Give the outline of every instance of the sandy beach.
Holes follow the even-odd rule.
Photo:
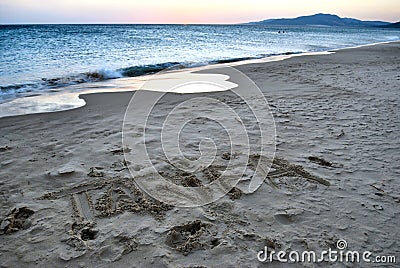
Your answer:
[[[126,159],[123,154],[136,148],[122,146],[122,131],[125,112],[134,92],[104,93],[81,95],[87,105],[68,111],[0,118],[0,155],[0,267],[229,267],[283,267],[283,263],[276,261],[264,264],[257,259],[257,254],[265,248],[288,251],[322,250],[336,247],[337,240],[346,240],[348,250],[370,251],[376,256],[396,256],[400,262],[400,135],[400,63],[400,42],[388,43],[341,50],[329,55],[298,56],[282,61],[257,63],[234,66],[256,83],[268,101],[276,128],[276,153],[261,186],[255,192],[247,192],[241,185],[254,176],[253,161],[263,162],[262,157],[250,150],[249,162],[243,162],[237,154],[230,154],[224,143],[227,134],[219,131],[219,124],[195,119],[185,133],[191,138],[182,140],[189,157],[195,157],[198,149],[197,140],[213,135],[218,140],[216,162],[206,168],[192,172],[182,172],[164,159],[158,142],[163,117],[180,102],[195,97],[207,97],[217,99],[240,111],[252,134],[251,126],[256,124],[244,103],[229,91],[193,94],[167,94],[159,104],[152,118],[156,124],[147,132],[153,163],[161,175],[184,187],[201,186],[218,178],[229,160],[234,159],[247,167],[241,182],[222,198],[209,204],[193,208],[174,207],[154,199],[136,185],[127,166],[141,170],[142,166],[135,166],[135,159]],[[365,263],[296,263],[293,267],[302,266],[365,267]],[[143,126],[132,124],[133,138],[141,139]],[[196,117],[195,107],[185,107],[185,114]],[[204,110],[214,110],[211,102]],[[257,140],[249,140],[257,148]]]

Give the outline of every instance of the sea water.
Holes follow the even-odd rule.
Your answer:
[[[1,25],[0,33],[0,104],[22,98],[54,91],[59,93],[67,86],[74,85],[79,88],[84,88],[90,83],[125,77],[139,76],[160,71],[179,64],[181,68],[262,58],[278,55],[307,52],[315,52],[374,43],[400,40],[400,31],[395,29],[367,28],[353,28],[333,27],[241,25]]]

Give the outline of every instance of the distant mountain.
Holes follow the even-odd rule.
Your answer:
[[[400,28],[400,22],[395,22],[397,23],[391,23],[387,25],[382,26],[380,27],[389,28]]]
[[[320,13],[320,14],[305,16],[294,18],[270,19],[257,22],[251,22],[250,24],[280,25],[284,26],[287,25],[310,25],[333,26],[337,26],[360,27],[378,27],[390,25],[392,23],[381,21],[364,21],[356,19],[350,18],[342,18],[336,15],[328,14],[324,14]]]

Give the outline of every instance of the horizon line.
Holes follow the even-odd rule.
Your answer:
[[[340,15],[329,13],[324,13],[318,12],[320,13],[316,13],[294,17],[280,17],[261,19],[263,20],[241,22],[231,23],[205,23],[207,22],[201,23],[171,23],[165,22],[167,23],[157,23],[147,22],[143,23],[137,22],[4,22],[0,22],[0,26],[11,25],[235,25],[248,24],[265,21],[266,20],[293,19],[305,16],[311,16],[320,14],[337,16],[340,18],[348,18],[355,19],[363,21],[378,21],[390,23],[395,23],[400,22],[400,20],[392,21],[380,20],[371,20],[367,19],[367,20],[349,17],[341,17]]]

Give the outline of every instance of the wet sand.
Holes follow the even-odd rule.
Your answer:
[[[88,105],[70,111],[0,118],[0,194],[0,239],[1,265],[5,267],[25,267],[36,265],[59,267],[93,266],[100,267],[118,266],[141,267],[261,267],[256,254],[266,246],[274,250],[320,251],[335,246],[338,239],[346,240],[350,250],[370,250],[376,255],[395,255],[400,259],[399,229],[400,177],[400,112],[399,108],[400,74],[400,42],[390,43],[344,50],[328,55],[294,57],[283,61],[243,65],[235,67],[255,81],[267,99],[275,120],[276,130],[276,156],[263,184],[254,193],[247,193],[238,185],[224,197],[213,203],[198,208],[177,208],[153,199],[134,184],[128,169],[123,151],[128,149],[122,145],[122,125],[125,111],[133,92],[82,95]],[[236,156],[228,154],[222,144],[217,156],[218,162],[195,173],[182,172],[166,162],[155,163],[166,178],[185,187],[200,186],[219,177],[228,160]],[[190,95],[168,94],[158,107],[160,114],[165,113],[181,101],[196,95],[219,99],[240,110],[244,104],[228,91]],[[195,120],[188,134],[193,137],[195,128],[199,137],[218,132],[218,125]],[[243,181],[254,176],[254,161],[263,161],[258,154],[252,154]],[[194,140],[189,139],[183,141],[189,153],[195,151]],[[139,138],[144,129],[135,125],[133,129]],[[149,138],[156,140],[160,133],[149,131]],[[162,150],[154,145],[154,155],[158,156]],[[283,265],[276,261],[269,265],[276,268]],[[224,139],[224,133],[216,135],[217,139]]]

